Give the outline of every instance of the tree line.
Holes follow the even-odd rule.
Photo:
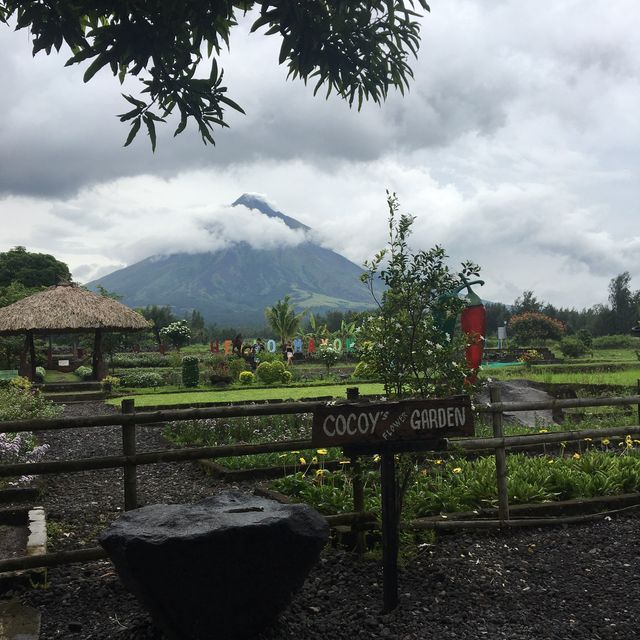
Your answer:
[[[608,303],[595,305],[580,310],[567,307],[558,307],[538,299],[532,290],[526,290],[510,305],[492,302],[485,303],[487,314],[487,332],[489,336],[495,336],[499,326],[508,325],[512,318],[528,312],[540,313],[560,321],[565,325],[567,334],[573,334],[584,330],[593,336],[628,334],[633,326],[637,323],[640,313],[640,290],[633,290],[631,286],[631,274],[625,271],[610,280],[608,287]]]

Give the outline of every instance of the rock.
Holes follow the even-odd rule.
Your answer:
[[[122,581],[149,612],[155,624],[170,638],[178,640],[201,640],[213,638],[236,640],[254,635],[274,621],[303,583],[328,538],[328,527],[323,517],[306,505],[284,505],[271,500],[234,491],[229,491],[194,505],[153,505],[126,512],[99,536],[99,542],[109,554]]]

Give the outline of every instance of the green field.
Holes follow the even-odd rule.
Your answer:
[[[125,396],[108,400],[108,404],[119,405],[124,397],[134,399],[137,407],[161,405],[174,405],[213,402],[247,402],[265,400],[297,400],[303,398],[308,398],[330,396],[336,398],[345,398],[347,387],[358,386],[361,395],[378,395],[384,393],[383,385],[376,383],[363,383],[365,384],[307,386],[301,387],[279,387],[255,389],[249,388],[230,390],[212,390],[208,392],[188,392],[159,394],[155,393]]]
[[[565,365],[559,370],[554,370],[554,366],[534,366],[528,370],[520,366],[514,367],[506,367],[499,369],[492,369],[483,372],[483,379],[491,378],[497,380],[524,379],[547,384],[603,385],[610,385],[632,387],[636,387],[640,376],[640,363],[632,367],[616,371],[595,371],[583,370],[577,365],[574,371],[567,371]]]

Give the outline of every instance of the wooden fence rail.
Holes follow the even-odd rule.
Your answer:
[[[132,414],[118,413],[98,416],[6,421],[0,422],[0,433],[51,430],[75,428],[114,426],[129,424],[163,424],[167,422],[211,418],[221,418],[311,413],[326,403],[315,401],[311,402],[290,402],[256,405],[238,405],[227,407],[195,408],[146,412],[138,411]],[[476,405],[476,410],[480,413],[505,413],[522,411],[588,407],[640,405],[640,395],[633,396],[579,399],[562,399],[540,402],[500,402]],[[347,400],[337,400],[336,404],[350,402]]]
[[[62,473],[123,467],[124,475],[125,510],[137,507],[136,467],[140,465],[291,451],[312,448],[311,440],[296,440],[267,443],[172,449],[137,453],[136,448],[136,424],[160,426],[168,422],[212,418],[222,418],[311,413],[324,402],[286,402],[273,404],[136,412],[133,401],[124,400],[121,413],[100,416],[10,421],[0,423],[0,433],[114,426],[120,426],[122,430],[123,454],[71,460],[30,463],[0,464],[0,477]],[[550,444],[606,437],[624,437],[628,434],[640,434],[640,425],[543,433],[504,437],[502,430],[502,417],[505,412],[529,411],[585,407],[640,405],[640,395],[620,397],[557,400],[546,402],[502,402],[495,388],[491,390],[490,403],[476,407],[478,412],[491,415],[494,437],[452,439],[445,443],[449,448],[463,453],[492,449],[496,451],[499,518],[492,526],[509,525],[508,498],[506,490],[507,474],[505,451],[540,444]],[[10,571],[92,560],[106,557],[100,548],[93,548],[0,560],[0,573]],[[359,531],[358,524],[372,521],[372,514],[364,512],[362,484],[359,480],[360,466],[354,457],[352,467],[354,474],[354,513],[326,517],[332,525],[351,524]],[[362,549],[363,542],[361,534],[358,538],[358,549]]]

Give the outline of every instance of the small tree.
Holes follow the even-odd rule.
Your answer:
[[[291,339],[299,332],[302,321],[306,312],[296,313],[294,307],[290,303],[290,297],[285,295],[285,299],[280,300],[272,307],[265,308],[265,316],[270,326],[279,338],[282,344]]]
[[[546,339],[560,339],[565,332],[565,324],[561,321],[550,317],[541,313],[533,312],[526,312],[521,314],[513,316],[509,322],[509,325],[512,338],[520,345],[533,345]]]
[[[398,216],[399,205],[396,196],[388,194],[389,222],[389,236],[388,247],[377,254],[372,261],[365,263],[366,272],[361,278],[367,285],[378,307],[378,311],[366,317],[358,337],[359,354],[371,372],[380,377],[387,393],[400,397],[409,394],[431,397],[445,396],[462,392],[468,372],[464,356],[465,336],[452,336],[445,327],[453,322],[464,306],[464,302],[450,293],[460,289],[464,284],[463,278],[477,275],[480,269],[471,262],[463,262],[461,274],[453,274],[445,263],[446,255],[443,249],[437,246],[427,251],[411,252],[407,243],[414,217],[402,214]],[[375,294],[379,279],[385,287],[380,301]]]
[[[337,362],[340,357],[340,354],[333,346],[324,344],[319,347],[317,354],[318,357],[325,365],[328,373],[331,367]]]
[[[189,343],[191,334],[190,329],[186,321],[180,320],[170,324],[162,329],[159,332],[162,339],[166,339],[179,351],[181,347]]]
[[[185,387],[196,387],[199,382],[199,362],[197,356],[185,356],[182,360],[182,382]]]

